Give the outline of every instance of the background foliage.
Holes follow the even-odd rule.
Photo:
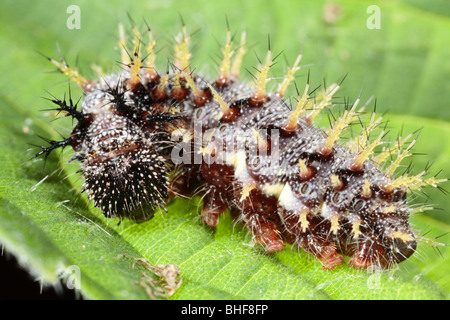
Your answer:
[[[176,263],[180,268],[184,284],[171,299],[448,299],[450,286],[449,266],[450,254],[444,247],[439,255],[430,245],[421,244],[418,253],[394,270],[380,275],[352,269],[345,265],[333,271],[323,271],[320,264],[300,250],[290,248],[270,256],[253,246],[245,230],[234,224],[226,214],[215,231],[203,226],[198,218],[196,201],[176,200],[169,207],[169,214],[157,213],[153,220],[140,224],[107,220],[79,194],[80,178],[72,174],[78,166],[65,164],[72,152],[66,149],[62,157],[52,155],[44,168],[42,160],[29,160],[36,151],[29,144],[41,144],[37,134],[55,138],[70,133],[71,123],[67,119],[51,122],[52,117],[40,111],[49,107],[46,90],[61,98],[68,87],[64,76],[44,72],[53,69],[36,51],[57,58],[56,42],[69,63],[77,62],[84,75],[91,77],[90,63],[98,64],[108,71],[118,71],[117,23],[122,20],[129,28],[127,12],[141,25],[144,17],[159,38],[159,64],[164,71],[171,52],[172,38],[180,29],[180,13],[193,35],[193,66],[206,75],[215,76],[220,55],[219,43],[224,43],[227,15],[232,30],[239,34],[245,27],[252,50],[244,60],[249,69],[257,63],[253,50],[261,57],[266,53],[268,33],[273,51],[283,53],[273,71],[273,76],[281,76],[288,62],[292,63],[300,51],[304,53],[303,64],[311,65],[312,83],[338,81],[349,72],[340,96],[356,98],[362,89],[363,102],[372,96],[377,98],[377,110],[381,113],[387,111],[393,138],[402,129],[407,133],[423,127],[416,151],[427,155],[415,156],[413,171],[420,172],[430,160],[436,173],[442,168],[449,177],[450,91],[450,7],[447,0],[337,1],[188,1],[49,1],[23,2],[3,0],[0,5],[0,71],[0,242],[35,275],[48,283],[57,283],[59,274],[69,266],[76,265],[82,270],[82,295],[94,299],[145,299],[149,296],[135,283],[144,271],[122,256],[144,257],[154,264]],[[430,199],[419,195],[415,201],[431,203],[442,209],[415,215],[411,220],[418,232],[432,238],[450,231],[448,211],[450,198],[436,190],[429,190]],[[67,7],[75,3],[81,8],[81,30],[70,30],[66,27]],[[377,4],[381,10],[381,30],[371,30],[366,27],[367,6]],[[307,71],[303,70],[297,79],[300,87],[305,83]],[[74,98],[81,94],[72,85]],[[243,74],[246,81],[251,79],[250,74]],[[448,236],[438,240],[448,243]]]

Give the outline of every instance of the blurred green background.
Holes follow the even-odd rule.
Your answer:
[[[339,97],[357,98],[361,91],[363,102],[373,96],[377,99],[377,110],[391,120],[392,139],[401,129],[408,133],[423,127],[415,152],[426,154],[414,157],[414,172],[419,172],[431,161],[433,173],[444,170],[443,176],[449,177],[450,138],[450,6],[448,0],[337,1],[168,1],[15,1],[3,0],[0,5],[0,44],[2,51],[0,62],[0,122],[1,171],[0,176],[0,242],[27,262],[31,270],[48,281],[53,281],[60,265],[79,264],[86,279],[83,293],[92,298],[133,298],[146,296],[131,281],[140,275],[137,270],[122,271],[130,264],[114,257],[125,252],[135,256],[142,256],[154,263],[162,261],[179,263],[186,283],[174,298],[358,298],[408,298],[447,297],[450,288],[448,251],[444,248],[441,256],[425,244],[412,260],[402,264],[401,283],[388,283],[384,290],[367,290],[364,284],[370,275],[358,273],[343,267],[335,273],[323,274],[317,264],[293,251],[280,253],[273,258],[258,253],[254,268],[241,275],[239,255],[242,239],[247,239],[244,231],[236,231],[228,216],[215,233],[200,225],[193,206],[187,213],[185,201],[176,202],[170,210],[170,216],[159,217],[143,225],[124,224],[119,227],[103,218],[75,193],[79,183],[74,179],[62,180],[61,176],[74,171],[70,168],[60,175],[51,174],[55,167],[66,167],[53,156],[44,170],[40,162],[28,162],[34,152],[26,143],[41,143],[35,134],[58,138],[58,134],[67,135],[71,128],[70,121],[51,122],[51,117],[43,118],[40,110],[48,108],[46,90],[60,98],[67,90],[67,80],[61,75],[45,72],[54,69],[38,52],[58,58],[57,44],[69,64],[77,64],[86,78],[94,77],[90,64],[100,65],[108,72],[117,71],[120,57],[117,47],[119,20],[130,30],[129,15],[144,29],[143,18],[147,21],[158,40],[158,64],[163,71],[172,55],[173,36],[180,31],[180,14],[192,35],[192,66],[207,76],[215,77],[220,59],[220,45],[225,42],[226,18],[237,37],[245,28],[250,49],[243,63],[250,70],[266,52],[269,34],[273,53],[282,53],[272,71],[272,77],[280,77],[301,51],[303,68],[296,79],[301,89],[306,80],[307,70],[311,70],[312,83],[339,81],[348,73]],[[435,237],[450,231],[448,210],[450,198],[438,190],[429,190],[431,199],[418,195],[416,203],[428,202],[444,210],[436,210],[413,217],[412,221],[420,233],[431,232],[426,236]],[[287,287],[282,278],[272,291],[264,286],[257,274],[264,278],[267,264],[271,275],[283,275],[295,283]],[[71,5],[80,6],[81,29],[67,29],[67,8]],[[218,264],[210,267],[204,257],[233,247],[235,258],[214,260]],[[371,4],[380,8],[380,29],[369,29],[366,24],[372,13],[366,11]],[[173,235],[178,240],[150,250],[148,244],[157,239],[159,233]],[[260,295],[247,289],[249,279],[259,280]],[[355,280],[356,294],[343,290],[350,277]],[[46,175],[51,176],[34,191],[29,190]],[[83,218],[88,217],[108,232],[102,232]],[[416,296],[414,286],[419,278],[424,280]],[[83,250],[87,238],[96,251]],[[251,75],[243,70],[242,78],[250,82]],[[34,240],[34,236],[49,244],[44,247]],[[295,282],[306,288],[296,292]],[[201,246],[205,241],[212,246],[207,250]],[[74,98],[81,92],[72,86]],[[402,287],[397,292],[387,291],[397,286]],[[250,248],[245,254],[253,255],[255,250]],[[191,254],[184,256],[178,252],[186,250]],[[448,237],[441,237],[440,241],[448,243]],[[71,206],[60,204],[69,199]],[[313,284],[309,290],[304,281]],[[197,270],[209,268],[205,274]],[[67,151],[63,160],[71,156]],[[230,229],[233,236],[225,236]],[[112,274],[119,280],[111,281]]]

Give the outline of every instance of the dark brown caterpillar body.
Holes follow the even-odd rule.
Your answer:
[[[344,262],[341,254],[351,256],[350,265],[359,268],[377,265],[385,268],[407,259],[416,249],[416,239],[408,221],[410,213],[406,198],[406,189],[438,184],[441,180],[435,178],[423,179],[424,173],[411,177],[392,178],[395,170],[409,153],[412,144],[402,150],[401,146],[408,142],[412,136],[401,139],[391,147],[385,147],[375,156],[373,150],[381,144],[384,132],[379,126],[382,120],[373,115],[359,136],[342,145],[337,142],[343,131],[360,117],[359,100],[347,105],[328,133],[315,127],[313,121],[320,111],[329,106],[340,84],[336,84],[316,90],[310,89],[308,81],[295,106],[290,109],[283,97],[299,66],[300,56],[274,93],[265,92],[269,69],[273,62],[270,50],[259,67],[254,86],[239,82],[239,69],[245,49],[245,33],[238,49],[233,50],[229,31],[219,77],[211,83],[191,73],[189,67],[189,37],[184,26],[183,31],[176,39],[174,71],[161,77],[154,65],[154,41],[150,34],[146,59],[141,58],[140,48],[142,41],[136,27],[133,56],[128,56],[125,46],[125,40],[121,38],[122,59],[127,70],[94,82],[88,81],[64,63],[51,60],[64,73],[80,84],[85,93],[81,112],[71,103],[55,99],[58,109],[77,119],[78,123],[69,138],[61,142],[53,142],[38,154],[49,153],[55,148],[71,145],[80,161],[85,179],[84,190],[107,217],[125,217],[139,221],[151,218],[156,207],[164,207],[165,200],[178,194],[191,195],[200,188],[203,193],[204,206],[201,215],[203,223],[215,227],[220,215],[228,208],[251,230],[255,241],[263,245],[268,253],[282,250],[285,242],[295,243],[321,260],[325,268],[330,269]],[[380,165],[393,153],[396,157],[383,171]],[[369,133],[378,130],[374,140]]]

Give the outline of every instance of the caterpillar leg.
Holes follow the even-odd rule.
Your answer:
[[[381,259],[384,253],[383,248],[374,242],[370,240],[359,243],[356,251],[349,262],[352,267],[360,269],[363,268],[367,268],[371,265],[377,265],[381,266],[386,264]]]
[[[178,173],[171,179],[169,188],[168,193],[170,199],[174,198],[178,196],[185,196],[189,197],[193,195],[193,190],[196,190],[203,182],[197,168],[191,165],[181,165],[178,169]]]
[[[216,187],[211,186],[204,198],[204,202],[203,209],[201,213],[201,219],[203,223],[211,227],[216,227],[219,220],[220,215],[227,209],[227,205],[222,198],[220,192],[217,191]]]
[[[310,233],[306,235],[299,235],[297,239],[297,243],[306,251],[312,254],[321,261],[323,268],[329,270],[343,263],[343,257],[337,253],[335,243],[325,238],[319,237]]]
[[[211,164],[203,163],[201,169],[201,173],[206,185],[206,193],[204,197],[204,204],[201,216],[202,221],[207,225],[213,227],[217,225],[220,216],[227,208],[230,200],[227,196],[229,193],[229,189],[231,186],[233,168],[226,165],[214,163]]]
[[[278,212],[279,212],[281,219],[288,232],[295,237],[294,243],[305,250],[307,252],[313,255],[321,261],[324,269],[331,269],[343,263],[343,257],[337,253],[335,243],[332,239],[326,223],[317,215],[313,215],[306,209],[295,212],[280,207]]]
[[[248,227],[254,236],[256,241],[264,246],[264,248],[267,253],[271,253],[283,250],[284,246],[284,242],[278,237],[280,233],[275,223],[258,214],[252,214],[246,222],[247,227]]]
[[[247,191],[245,186],[242,193],[238,198],[241,203],[242,217],[247,226],[252,233],[256,241],[264,246],[266,252],[269,253],[280,251],[284,248],[284,241],[280,237],[280,233],[277,223],[270,218],[276,217],[277,206],[275,197],[268,197],[263,194],[257,189],[252,189],[251,191]]]

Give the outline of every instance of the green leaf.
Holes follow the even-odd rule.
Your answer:
[[[163,70],[170,55],[171,39],[180,27],[179,11],[191,31],[201,30],[193,35],[194,51],[192,64],[208,76],[215,77],[220,50],[215,41],[225,42],[225,13],[233,31],[247,30],[249,42],[260,57],[265,54],[269,32],[272,51],[282,51],[291,64],[303,47],[303,64],[314,64],[311,68],[312,83],[339,81],[349,72],[340,96],[355,98],[362,92],[363,101],[374,95],[377,99],[377,110],[381,113],[387,110],[393,139],[401,128],[407,133],[423,127],[414,152],[427,154],[414,157],[415,171],[420,172],[430,159],[436,172],[443,168],[448,177],[450,150],[450,86],[450,39],[450,11],[445,1],[354,1],[348,0],[334,1],[334,7],[324,1],[213,1],[137,1],[133,4],[117,1],[99,2],[77,1],[81,11],[81,30],[69,30],[66,25],[68,1],[27,3],[5,0],[0,5],[0,44],[2,48],[0,90],[0,242],[35,275],[47,283],[56,283],[60,274],[74,266],[81,271],[81,293],[91,299],[149,299],[143,287],[136,284],[145,270],[123,255],[146,259],[154,265],[171,263],[179,266],[183,283],[171,298],[176,299],[448,299],[450,287],[449,265],[450,253],[443,247],[438,254],[432,246],[421,243],[416,254],[397,269],[381,273],[355,270],[343,265],[332,271],[322,270],[320,263],[302,251],[289,246],[283,251],[269,256],[253,244],[247,231],[225,214],[215,230],[202,225],[197,213],[198,199],[173,201],[168,207],[169,213],[157,212],[154,219],[140,224],[125,221],[119,225],[117,219],[106,220],[79,192],[81,180],[75,173],[77,164],[66,164],[73,151],[65,150],[63,156],[51,155],[44,168],[43,161],[31,158],[37,149],[28,144],[42,144],[37,135],[56,138],[68,135],[73,127],[69,119],[51,122],[52,117],[43,117],[40,110],[48,108],[46,89],[59,98],[67,91],[67,81],[60,75],[43,73],[53,67],[36,51],[57,58],[56,42],[69,63],[74,64],[79,53],[79,67],[88,78],[93,76],[89,68],[90,63],[100,64],[109,72],[118,71],[117,21],[128,22],[127,11],[140,24],[143,15],[162,45],[157,61]],[[444,209],[416,215],[410,219],[418,232],[432,238],[450,231],[450,218]],[[429,202],[443,209],[450,207],[450,198],[435,189],[429,191],[432,201],[418,194],[416,203]],[[380,6],[381,29],[370,30],[366,27],[367,7],[373,4]],[[281,55],[272,73],[275,77],[282,76],[286,63]],[[254,66],[257,60],[251,52],[244,59],[245,66]],[[305,83],[307,73],[304,69],[296,80],[300,87]],[[71,86],[74,97],[82,93]],[[448,242],[448,237],[440,237],[439,242]],[[250,74],[243,74],[244,79],[251,81]]]

